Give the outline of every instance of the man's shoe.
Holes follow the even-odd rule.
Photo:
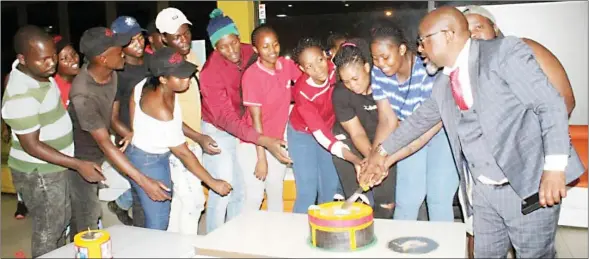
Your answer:
[[[111,201],[107,203],[107,205],[108,209],[117,216],[118,219],[125,225],[132,226],[132,219],[129,215],[127,210],[124,210],[117,205],[115,201]]]

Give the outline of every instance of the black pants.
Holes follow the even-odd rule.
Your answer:
[[[393,210],[380,207],[381,204],[389,204],[395,202],[396,174],[396,167],[394,166],[389,170],[389,174],[380,185],[376,186],[372,189],[374,197],[374,202],[372,205],[374,212],[374,217],[384,219],[392,219],[393,214]],[[360,187],[357,181],[356,172],[353,164],[340,158],[333,156],[333,161],[340,179],[344,194],[347,199]],[[358,151],[353,148],[353,146],[347,143],[355,154],[361,156]]]
[[[78,233],[89,229],[94,230],[98,228],[98,221],[102,215],[102,210],[98,195],[98,184],[87,182],[77,171],[71,170],[69,172],[70,189],[71,209],[70,234],[70,241],[73,241],[74,236]],[[93,161],[100,165],[103,161]]]
[[[65,231],[69,223],[71,210],[70,206],[69,186],[68,175],[70,170],[53,173],[40,173],[36,172],[28,173],[24,173],[11,168],[11,172],[15,188],[28,208],[32,226],[32,241],[31,245],[32,257],[35,258],[45,254],[62,246],[66,243]]]

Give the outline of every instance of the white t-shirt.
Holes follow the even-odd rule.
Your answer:
[[[183,125],[181,108],[178,101],[178,97],[176,97],[174,106],[173,119],[169,121],[164,121],[158,120],[144,113],[141,108],[140,102],[142,91],[147,79],[144,79],[134,87],[133,99],[135,103],[135,107],[133,121],[133,134],[132,144],[146,152],[156,154],[162,154],[168,152],[170,147],[176,147],[186,142],[182,129]]]

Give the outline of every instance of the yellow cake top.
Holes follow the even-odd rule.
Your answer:
[[[354,203],[346,210],[341,209],[344,202],[342,201],[337,201],[333,202],[324,203],[319,205],[309,207],[308,214],[313,217],[326,220],[352,220],[365,217],[373,214],[373,210],[370,206],[363,203]]]

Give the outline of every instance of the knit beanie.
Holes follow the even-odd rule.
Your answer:
[[[233,34],[239,36],[239,33],[232,19],[228,17],[223,14],[222,10],[217,8],[212,11],[209,16],[211,19],[207,27],[207,31],[213,48],[219,40],[226,35]]]

